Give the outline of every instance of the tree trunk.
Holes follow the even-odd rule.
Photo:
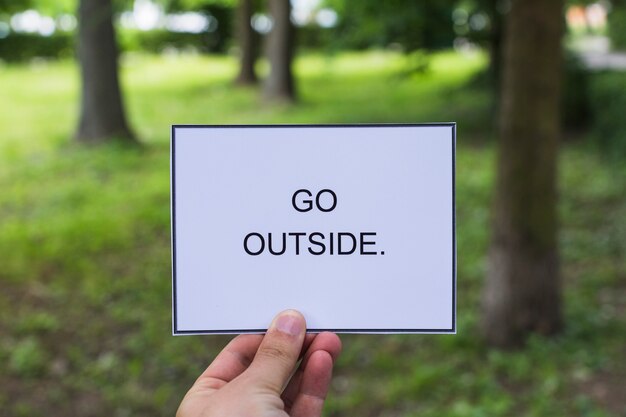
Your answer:
[[[76,139],[82,142],[100,142],[112,139],[134,140],[125,118],[118,77],[118,52],[112,19],[113,15],[111,0],[81,0],[78,12],[79,21],[78,44],[78,56],[80,63],[82,87],[82,97],[80,119]]]
[[[493,93],[493,99],[490,105],[490,111],[493,131],[496,131],[498,127],[500,107],[501,80],[502,54],[503,47],[502,44],[504,28],[505,11],[504,9],[503,0],[481,0],[478,5],[487,15],[490,22],[490,27],[487,36],[487,48],[489,56],[489,61],[487,71],[487,82],[489,87]]]
[[[491,21],[491,29],[489,35],[489,71],[490,77],[496,92],[500,91],[501,70],[502,62],[502,53],[503,23],[504,17],[502,12],[499,7],[500,0],[490,0],[487,4],[487,13]]]
[[[489,344],[505,347],[521,345],[529,333],[551,334],[559,330],[562,320],[557,236],[556,187],[558,140],[560,135],[560,118],[561,38],[563,30],[563,0],[513,0],[506,27],[500,116],[498,174],[494,207],[492,242],[488,259],[488,268],[483,303],[483,329]]]
[[[258,80],[254,68],[257,55],[257,36],[251,25],[251,20],[253,13],[253,0],[239,0],[239,4],[237,9],[236,24],[237,37],[240,50],[240,71],[236,79],[236,84],[243,85],[252,85],[256,84]]]
[[[270,73],[265,84],[265,97],[270,100],[293,102],[296,98],[294,82],[291,68],[292,63],[294,40],[294,29],[290,21],[291,8],[289,0],[268,0],[268,8],[273,21],[273,26],[271,31],[268,36],[267,47],[267,53],[270,64]]]

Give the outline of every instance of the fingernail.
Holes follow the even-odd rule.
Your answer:
[[[274,324],[275,329],[279,331],[290,335],[295,336],[299,335],[303,330],[303,321],[301,317],[288,313],[283,313],[279,316],[278,316]]]

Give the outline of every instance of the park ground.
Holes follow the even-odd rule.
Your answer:
[[[171,416],[188,387],[229,338],[223,337],[171,337],[170,297],[169,128],[171,124],[360,123],[458,121],[457,188],[458,244],[458,335],[342,336],[345,349],[337,368],[325,416],[396,417],[564,416],[626,417],[626,165],[604,155],[588,143],[584,131],[563,144],[559,168],[562,269],[566,328],[555,338],[531,337],[524,349],[504,352],[487,348],[479,335],[480,299],[489,235],[489,208],[494,178],[493,102],[480,77],[486,66],[483,54],[437,53],[424,73],[406,74],[403,56],[382,51],[333,55],[305,55],[296,61],[301,102],[293,107],[264,105],[257,89],[235,89],[231,82],[236,70],[235,60],[225,57],[125,55],[121,68],[130,122],[144,146],[109,145],[83,148],[70,140],[77,122],[78,72],[72,60],[0,66],[0,391],[0,416]]]

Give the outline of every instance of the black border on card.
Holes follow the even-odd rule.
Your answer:
[[[175,169],[175,153],[176,129],[193,128],[301,128],[306,127],[310,128],[377,127],[415,127],[446,126],[452,128],[452,226],[452,327],[448,329],[344,329],[308,328],[307,332],[316,333],[326,331],[339,333],[390,334],[405,333],[442,334],[456,334],[456,306],[457,302],[456,285],[457,266],[456,227],[456,122],[436,122],[432,123],[348,124],[267,124],[261,125],[257,124],[247,125],[203,125],[177,124],[171,125],[170,159],[171,181],[170,188],[171,196],[172,264],[172,314],[173,335],[262,333],[266,332],[267,328],[257,329],[195,330],[178,330],[177,311],[176,254],[176,238]]]

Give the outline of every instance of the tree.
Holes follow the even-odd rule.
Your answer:
[[[500,81],[502,58],[502,41],[504,29],[504,16],[506,7],[506,3],[501,0],[474,0],[466,4],[470,5],[470,14],[469,19],[482,15],[487,16],[487,23],[482,28],[476,29],[469,27],[469,32],[466,36],[472,41],[485,47],[489,53],[489,66],[488,70],[489,80],[495,91],[499,91],[500,87],[499,83]]]
[[[254,9],[252,0],[240,0],[237,10],[236,17],[236,35],[240,50],[240,70],[235,82],[240,85],[251,85],[256,84],[258,80],[255,71],[254,67],[257,56],[257,45],[258,37],[251,25],[251,20]]]
[[[392,44],[400,44],[406,52],[412,52],[419,49],[431,50],[452,47],[455,36],[453,29],[452,16],[456,0],[421,1],[391,0],[324,0],[324,5],[336,10],[340,17],[339,24],[333,30],[335,34],[335,40],[341,47],[354,48],[386,47]]]
[[[119,83],[118,72],[118,52],[113,24],[113,10],[111,0],[81,0],[78,11],[79,28],[78,35],[78,56],[80,64],[82,87],[80,118],[76,139],[82,142],[102,142],[113,138],[133,141],[134,137],[127,123],[125,115]]]
[[[294,43],[294,29],[290,19],[291,11],[290,0],[268,0],[268,9],[273,21],[273,25],[267,40],[267,54],[270,64],[270,73],[265,83],[265,97],[270,100],[293,102],[296,98],[296,94],[292,70],[292,66]]]
[[[622,50],[626,49],[626,0],[614,0],[610,3],[612,4],[612,9],[608,17],[608,34],[611,41],[612,48]]]
[[[165,12],[174,14],[188,12],[198,13],[210,19],[210,25],[197,35],[196,41],[201,46],[199,51],[206,52],[225,53],[227,52],[233,37],[233,17],[237,0],[151,0],[162,5]]]
[[[32,2],[29,0],[25,0],[18,2],[13,1],[15,0],[0,0],[0,11],[3,13],[17,12],[27,10],[32,6]]]
[[[54,16],[61,14],[72,13],[76,11],[76,5],[74,0],[18,0],[20,1],[12,0],[0,0],[0,10],[4,12],[18,12],[30,9],[35,9],[39,12],[45,15]]]
[[[512,0],[505,31],[499,135],[499,149],[492,240],[488,260],[488,270],[484,294],[483,329],[488,342],[493,345],[504,347],[521,345],[529,333],[551,334],[559,330],[562,322],[558,250],[557,252],[556,168],[560,122],[559,113],[561,66],[561,40],[563,29],[563,0]]]

